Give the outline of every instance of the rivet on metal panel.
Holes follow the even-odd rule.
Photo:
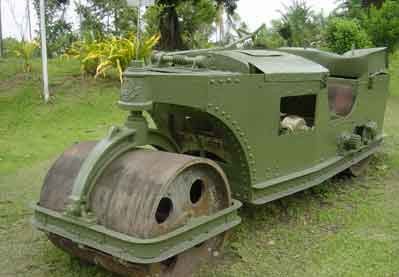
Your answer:
[[[231,78],[227,78],[226,82],[229,84],[232,83],[232,79]]]
[[[222,83],[223,85],[224,81],[223,79],[219,79],[218,81],[221,85]]]
[[[234,82],[238,84],[239,82],[240,84],[240,79],[235,79]]]

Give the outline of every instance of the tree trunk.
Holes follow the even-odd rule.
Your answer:
[[[181,33],[180,25],[175,7],[175,6],[171,5],[165,7],[162,12],[160,16],[159,27],[161,34],[160,47],[164,50],[178,50],[185,49],[185,47],[182,40]]]
[[[115,34],[119,34],[119,17],[118,10],[116,7],[114,10],[114,22]]]

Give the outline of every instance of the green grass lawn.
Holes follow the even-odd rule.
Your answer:
[[[199,276],[271,276],[275,277],[342,276],[399,276],[399,158],[399,55],[395,55],[392,64],[391,96],[387,110],[385,131],[388,136],[382,150],[374,160],[367,175],[357,179],[334,179],[312,189],[260,207],[244,208],[241,212],[243,223],[233,231],[224,258],[218,261],[218,265],[201,270]],[[74,142],[101,138],[111,125],[123,123],[125,114],[115,106],[120,86],[117,80],[95,80],[79,75],[79,65],[71,61],[51,60],[50,65],[50,87],[53,94],[52,102],[48,105],[42,104],[40,93],[40,65],[35,61],[33,74],[21,74],[21,63],[15,60],[0,60],[0,276],[81,276],[110,276],[107,272],[95,267],[82,266],[75,260],[52,246],[41,233],[32,229],[29,222],[32,211],[29,205],[37,200],[43,176],[55,157]]]

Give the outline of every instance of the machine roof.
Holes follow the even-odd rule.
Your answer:
[[[352,50],[340,55],[319,50],[310,48],[281,48],[278,50],[300,56],[320,64],[328,69],[331,75],[353,78],[358,78],[367,75],[385,72],[388,66],[388,57],[386,48],[376,48]]]
[[[288,53],[278,51],[260,50],[230,50],[226,51],[220,51],[214,54],[217,56],[222,56],[231,58],[241,63],[250,70],[251,67],[255,67],[260,73],[269,74],[324,74],[328,73],[328,69],[317,63],[299,56]]]

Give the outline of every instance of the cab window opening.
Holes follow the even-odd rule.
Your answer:
[[[292,133],[305,132],[313,130],[315,126],[316,107],[317,99],[317,95],[311,94],[313,95],[290,96],[281,98],[280,107],[280,127],[279,134],[282,135]]]

